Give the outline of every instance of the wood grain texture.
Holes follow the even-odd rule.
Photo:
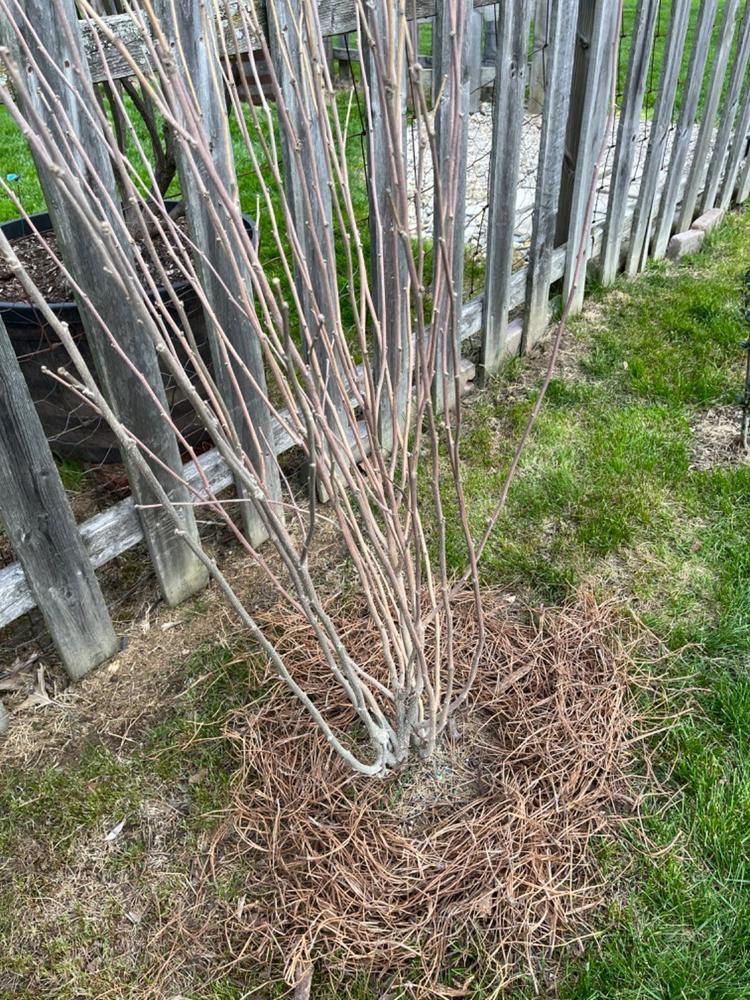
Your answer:
[[[490,166],[486,288],[480,368],[480,379],[496,371],[505,354],[511,293],[516,207],[520,166],[521,138],[524,121],[524,105],[527,75],[527,48],[531,14],[531,0],[517,0],[517,3],[500,5],[498,13],[495,65],[496,77],[492,148]]]
[[[438,338],[433,395],[438,412],[442,411],[454,396],[460,347],[460,318],[462,314],[465,257],[466,179],[468,160],[468,124],[471,86],[470,55],[472,8],[470,0],[439,0],[433,32],[433,63],[440,99],[435,110],[435,138],[438,166],[435,189],[434,226],[433,246],[444,248],[442,253],[433,253],[433,310],[441,316],[441,327],[445,335]],[[439,189],[441,202],[436,201]]]
[[[56,466],[4,325],[0,318],[0,515],[13,548],[21,563],[35,603],[40,609],[64,666],[71,677],[78,678],[116,653],[118,642],[91,563],[86,554]]]
[[[315,25],[307,15],[304,0],[277,0],[272,9],[268,25],[270,55],[275,66],[280,88],[279,131],[285,178],[285,195],[290,208],[294,232],[300,251],[296,263],[296,280],[307,336],[303,336],[303,347],[314,362],[321,398],[325,398],[331,426],[339,419],[344,419],[341,393],[334,372],[330,371],[332,348],[324,343],[327,331],[340,327],[340,318],[333,229],[332,189],[333,183],[323,124],[328,107],[318,107],[316,90],[311,80],[318,71],[324,57]],[[334,355],[333,362],[342,372],[343,359]]]
[[[215,19],[208,14],[203,0],[159,0],[157,8],[162,29],[170,47],[170,76],[166,93],[181,94],[183,99],[172,99],[173,111],[190,141],[178,136],[174,142],[189,233],[197,251],[195,261],[205,295],[212,308],[204,310],[214,373],[229,421],[259,483],[263,484],[270,500],[277,503],[281,498],[280,480],[273,447],[263,359],[256,329],[250,317],[254,315],[250,262],[258,259],[242,220],[233,150],[225,101],[221,62]],[[248,489],[238,479],[236,492],[247,502],[242,505],[243,527],[251,545],[260,545],[269,535]]]
[[[748,135],[750,131],[750,88],[744,93],[735,130],[731,142],[717,201],[718,208],[726,211],[730,206],[736,191],[738,175],[743,161],[748,151]]]
[[[392,447],[396,430],[404,431],[410,382],[408,263],[398,221],[409,213],[401,188],[406,175],[406,122],[407,85],[405,50],[399,46],[400,22],[404,9],[401,4],[373,4],[366,7],[366,35],[370,42],[364,44],[363,71],[368,90],[367,110],[368,118],[367,152],[369,173],[368,197],[371,256],[371,285],[380,331],[373,339],[373,376],[380,395],[378,424],[381,445],[387,453]],[[391,151],[401,148],[401,163],[391,161]]]
[[[712,30],[718,7],[718,0],[702,0],[696,24],[694,40],[686,79],[682,91],[680,114],[676,128],[665,186],[662,193],[652,252],[656,259],[664,258],[672,234],[678,200],[691,145],[693,133],[712,37]]]
[[[561,198],[564,208],[559,212],[563,225],[558,222],[558,244],[567,243],[568,253],[562,300],[571,303],[571,313],[578,313],[583,306],[587,264],[591,250],[591,234],[593,211],[590,195],[601,155],[613,92],[613,75],[616,71],[617,9],[609,0],[582,0],[578,30],[579,46],[584,52],[574,68],[573,100],[570,114]]]
[[[551,259],[555,248],[556,224],[564,155],[575,49],[578,0],[559,0],[550,9],[548,57],[547,62],[547,84],[540,147],[536,192],[528,268],[528,279],[522,351],[527,351],[539,339],[547,325],[550,313]]]
[[[657,207],[657,193],[660,174],[671,127],[674,107],[692,5],[692,0],[674,0],[672,7],[663,60],[661,77],[652,119],[647,152],[636,204],[634,223],[626,261],[626,271],[631,277],[642,270],[648,258],[655,212]]]
[[[708,170],[706,183],[699,203],[700,207],[699,216],[715,206],[726,163],[733,130],[743,91],[748,64],[750,60],[750,4],[747,3],[736,43],[730,77],[720,117],[719,127],[714,137],[713,150]]]
[[[708,171],[718,109],[725,84],[728,65],[732,49],[732,44],[735,32],[740,0],[727,0],[723,12],[710,79],[704,101],[702,119],[680,208],[676,228],[678,232],[687,231],[698,214],[696,208]]]
[[[21,0],[25,16],[16,26],[30,53],[19,59],[18,36],[9,23],[3,23],[5,38],[24,70],[25,85],[18,98],[23,107],[50,131],[52,143],[32,139],[32,153],[64,262],[80,290],[76,297],[89,344],[95,360],[101,389],[123,425],[160,461],[152,461],[152,472],[176,502],[188,499],[169,471],[179,472],[182,465],[176,439],[158,409],[169,412],[155,348],[147,332],[152,321],[143,298],[135,299],[122,276],[134,270],[130,236],[123,218],[108,149],[95,117],[86,113],[96,102],[77,31],[77,17],[73,0]],[[166,602],[175,605],[205,585],[208,574],[184,541],[177,537],[171,516],[157,508],[141,512],[150,557]],[[132,460],[126,460],[132,491],[145,504],[155,503],[155,495]],[[199,538],[192,509],[183,507],[184,530]]]
[[[633,36],[622,100],[605,226],[600,270],[602,283],[606,286],[613,282],[620,268],[623,239],[623,225],[628,208],[630,188],[641,125],[641,117],[645,92],[648,80],[648,69],[660,4],[660,0],[639,0],[634,19]]]

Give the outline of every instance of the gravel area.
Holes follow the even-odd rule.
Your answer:
[[[467,172],[467,205],[465,243],[481,254],[486,253],[487,233],[487,214],[493,121],[491,103],[484,103],[478,112],[469,117],[469,160]],[[521,142],[521,174],[517,200],[515,239],[519,257],[518,264],[522,263],[530,242],[542,121],[541,114],[526,117]],[[605,219],[617,133],[617,121],[607,142],[608,151],[594,209],[594,223],[601,222]],[[431,232],[433,211],[433,176],[432,163],[425,157],[421,209],[424,231]],[[644,121],[641,125],[641,134],[637,141],[638,151],[630,191],[631,202],[637,196],[647,151],[651,123]],[[413,124],[409,144],[408,177],[412,194],[416,188],[416,162],[420,139]],[[664,159],[662,177],[666,173],[672,142],[670,134]],[[411,218],[412,232],[416,233],[416,210],[412,201]],[[697,139],[697,126],[692,139]]]

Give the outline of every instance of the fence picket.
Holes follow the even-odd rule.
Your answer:
[[[653,255],[657,260],[665,256],[673,230],[678,201],[686,164],[689,157],[694,126],[712,38],[712,28],[717,12],[718,0],[702,0],[695,29],[695,42],[691,53],[687,76],[682,93],[682,102],[666,180],[662,193],[653,246]]]
[[[256,333],[246,314],[252,310],[252,281],[245,253],[232,250],[247,238],[242,221],[215,20],[201,0],[159,0],[159,23],[170,49],[172,70],[171,89],[182,89],[187,101],[174,100],[173,109],[191,142],[177,136],[175,144],[189,234],[198,251],[195,261],[211,310],[205,312],[214,373],[230,422],[256,475],[272,501],[281,500],[280,480],[274,454],[270,411],[266,399],[266,385],[262,354]],[[265,541],[268,533],[246,489],[237,481],[237,493],[247,501],[241,505],[247,539],[255,546]],[[233,357],[223,343],[222,334],[237,354]],[[194,98],[195,116],[192,112],[191,94]],[[202,151],[197,139],[202,134]]]
[[[92,565],[86,554],[49,446],[2,319],[0,319],[0,514],[13,547],[24,569],[26,578],[65,668],[75,680],[117,652],[118,642]]]
[[[728,149],[731,140],[733,127],[737,114],[750,55],[750,1],[746,6],[741,25],[727,91],[714,143],[705,186],[700,203],[700,215],[715,206],[727,158]]]
[[[541,336],[548,322],[550,310],[551,260],[555,247],[556,223],[566,137],[572,75],[575,49],[578,0],[560,0],[550,9],[549,32],[549,46],[547,52],[547,84],[541,137],[531,241],[529,252],[528,279],[522,343],[522,352],[528,350]]]
[[[696,216],[696,205],[705,181],[709,163],[709,158],[714,138],[714,128],[721,98],[726,81],[726,75],[735,32],[740,0],[727,0],[724,8],[710,81],[704,104],[703,114],[689,174],[678,216],[677,231],[684,232],[690,228]]]
[[[534,33],[529,82],[528,111],[532,114],[542,114],[544,107],[547,83],[550,36],[549,17],[550,19],[549,0],[535,0],[535,7],[533,17],[533,29]]]
[[[748,133],[750,129],[750,88],[745,93],[738,123],[733,136],[718,199],[718,207],[725,210],[729,208],[737,187],[737,180],[741,165],[748,148]]]
[[[497,18],[495,65],[496,69],[495,100],[491,159],[486,280],[480,371],[482,379],[496,370],[506,351],[513,259],[515,222],[527,72],[527,50],[531,13],[530,0],[518,0],[514,3],[500,5]]]
[[[313,65],[324,57],[317,50],[319,41],[308,22],[304,0],[280,0],[267,8],[269,49],[278,77],[281,101],[279,123],[281,147],[285,174],[285,196],[289,206],[306,271],[295,276],[311,345],[303,337],[303,345],[313,360],[318,359],[317,370],[321,396],[326,399],[332,427],[342,422],[344,405],[336,373],[328,371],[326,351],[322,348],[321,338],[340,325],[339,304],[333,235],[332,184],[330,164],[327,157],[322,117],[328,111],[317,107],[310,89],[309,73],[316,71]],[[313,192],[306,202],[306,192]]]
[[[373,58],[391,58],[398,52],[403,4],[389,6],[384,3],[365,7],[366,27],[377,46],[375,53],[368,44],[364,46],[363,70],[367,88],[368,112],[369,219],[372,252],[371,265],[375,311],[380,325],[380,337],[374,339],[374,371],[387,371],[388,384],[382,386],[379,411],[379,430],[381,445],[387,451],[392,447],[397,426],[402,433],[405,429],[410,369],[408,270],[406,252],[399,230],[397,201],[399,197],[397,169],[406,177],[406,99],[407,95],[405,53],[401,52],[398,65],[385,63],[388,83],[394,87],[379,88]],[[396,129],[401,133],[403,161],[398,167],[390,162],[389,152],[397,138]],[[388,46],[377,43],[388,38]]]
[[[562,300],[571,302],[571,313],[579,312],[584,302],[586,269],[591,247],[589,236],[593,215],[593,205],[589,204],[591,187],[600,156],[612,94],[609,84],[612,79],[616,22],[616,6],[607,0],[581,0],[578,29],[579,47],[574,69],[573,90],[567,136],[567,148],[564,164],[560,207],[558,213],[557,244],[567,243],[568,253]]]
[[[647,152],[636,205],[625,270],[632,277],[644,267],[649,255],[654,212],[657,200],[659,179],[672,121],[672,117],[679,79],[680,67],[688,30],[692,0],[674,0],[671,12],[660,82],[652,119]]]
[[[433,260],[433,280],[437,285],[433,308],[446,324],[447,336],[438,345],[434,391],[435,403],[438,412],[445,407],[445,383],[452,387],[458,377],[457,359],[460,355],[460,324],[463,302],[464,260],[464,238],[466,215],[466,173],[468,154],[468,123],[470,95],[469,51],[473,5],[470,0],[438,0],[433,39],[433,69],[440,100],[435,112],[435,137],[438,165],[436,188],[440,190],[444,210],[450,217],[447,225],[441,224],[437,203],[435,207],[435,234]],[[444,273],[441,251],[446,255],[449,274]]]
[[[159,461],[151,461],[152,471],[176,503],[188,502],[188,493],[174,480],[182,468],[176,437],[159,413],[154,396],[167,412],[168,404],[154,346],[146,331],[149,315],[118,286],[104,242],[91,239],[91,225],[111,233],[113,250],[125,268],[133,262],[108,150],[94,116],[86,112],[96,104],[80,40],[74,0],[21,0],[24,19],[18,18],[18,28],[30,53],[21,55],[13,28],[5,24],[5,37],[24,69],[31,95],[29,113],[60,138],[59,162],[51,165],[35,154],[37,170],[64,261],[82,293],[77,296],[89,345],[94,355],[102,389],[125,426]],[[171,517],[160,509],[140,510],[149,553],[165,600],[174,606],[207,584],[207,572],[184,541],[177,537]],[[132,490],[140,504],[154,505],[155,496],[133,462],[124,455]],[[183,529],[197,542],[198,535],[192,507],[182,506]],[[130,370],[104,331],[113,331],[120,349],[137,370]],[[101,193],[99,199],[87,197],[78,188],[86,181]],[[73,136],[61,130],[60,108],[73,124]]]
[[[637,144],[641,126],[641,116],[648,77],[648,68],[661,0],[639,0],[634,21],[632,42],[623,95],[604,232],[601,260],[601,280],[604,286],[612,284],[620,268],[624,229]]]

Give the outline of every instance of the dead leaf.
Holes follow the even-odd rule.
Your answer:
[[[110,843],[115,841],[121,834],[126,824],[127,820],[123,819],[105,835],[105,841]]]

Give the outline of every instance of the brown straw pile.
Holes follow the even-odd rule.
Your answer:
[[[270,678],[266,695],[232,718],[228,731],[241,757],[231,816],[216,850],[226,858],[238,851],[251,874],[226,929],[237,960],[283,967],[290,986],[309,980],[311,967],[331,973],[368,972],[410,984],[409,996],[471,995],[440,988],[447,965],[464,968],[470,981],[498,988],[515,972],[538,970],[540,958],[558,945],[586,933],[589,914],[602,900],[605,889],[593,855],[594,839],[612,829],[633,804],[631,747],[636,712],[629,651],[615,610],[585,595],[564,610],[510,617],[508,603],[491,593],[487,598],[488,647],[473,696],[432,761],[416,763],[382,781],[356,778],[334,755],[290,694]],[[267,622],[276,625],[288,662],[343,731],[352,730],[352,713],[323,668],[305,624],[274,609]],[[377,669],[378,642],[362,609],[347,609],[348,648],[372,671]],[[456,627],[467,655],[475,632],[470,601],[456,607]]]

